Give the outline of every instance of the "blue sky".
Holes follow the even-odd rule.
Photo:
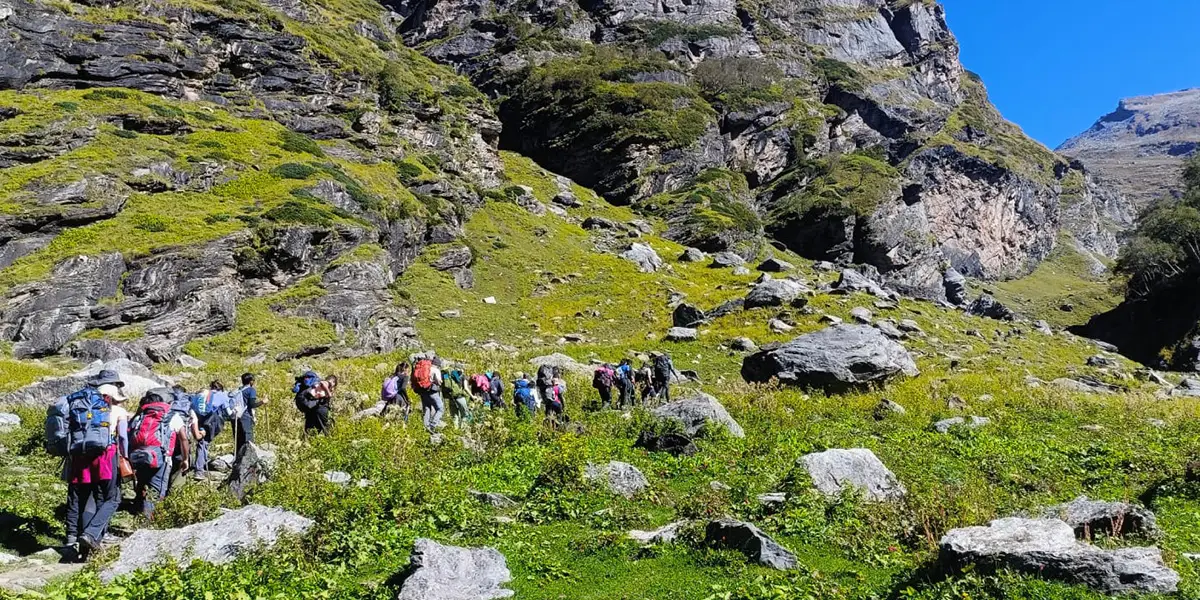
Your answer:
[[[942,0],[950,27],[960,41],[963,65],[983,77],[992,99],[1005,117],[1021,126],[1028,134],[1052,148],[1092,125],[1099,117],[1114,110],[1120,98],[1200,86],[1200,0]]]

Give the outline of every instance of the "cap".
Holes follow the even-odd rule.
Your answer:
[[[106,396],[119,403],[125,400],[125,399],[120,390],[115,384],[103,384],[98,387],[97,391],[101,396]]]
[[[95,374],[88,378],[87,383],[95,388],[104,385],[113,385],[119,388],[125,386],[120,376],[116,371],[108,369],[102,369]]]

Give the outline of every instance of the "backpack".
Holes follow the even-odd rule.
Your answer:
[[[548,387],[552,385],[553,373],[552,367],[548,365],[544,365],[539,368],[537,375],[537,383],[542,387]]]
[[[673,367],[670,358],[664,354],[659,354],[654,358],[653,367],[655,375],[662,379],[669,379],[673,371]]]
[[[611,388],[614,382],[614,377],[615,373],[612,370],[602,366],[596,369],[593,378],[593,386],[597,389],[604,389]]]
[[[477,374],[472,377],[472,384],[480,393],[488,393],[491,389],[491,383],[488,377],[482,374]]]
[[[320,380],[320,376],[313,371],[307,371],[296,380],[292,390],[294,394],[299,394],[315,386]]]
[[[69,440],[70,436],[69,417],[69,404],[66,396],[58,399],[47,408],[47,413],[44,424],[44,448],[48,454],[58,457],[65,457],[69,455]]]
[[[518,380],[514,385],[514,399],[518,402],[527,406],[533,404],[535,401],[534,390],[530,383],[526,380]]]
[[[432,391],[436,385],[433,375],[433,364],[431,360],[427,359],[422,359],[416,363],[413,369],[412,385],[416,390],[424,392]]]
[[[131,451],[129,459],[132,466],[157,469],[165,463],[167,456],[173,453],[173,437],[169,427],[172,416],[171,405],[164,402],[151,402],[142,406],[130,424],[131,439],[130,444]]]
[[[382,385],[380,396],[381,400],[385,402],[391,402],[397,399],[399,395],[400,380],[399,376],[394,375],[385,379]],[[394,389],[389,389],[389,385],[393,386]]]
[[[110,427],[111,407],[94,388],[87,388],[67,396],[69,430],[68,453],[72,456],[95,457],[105,452],[112,443],[112,435]]]
[[[234,419],[240,419],[247,410],[247,404],[244,397],[244,390],[247,389],[243,386],[238,389],[229,395],[229,405],[226,412]]]
[[[223,391],[215,390],[206,390],[192,397],[192,409],[207,429],[211,427],[207,424],[214,419],[224,421],[228,415],[230,408],[229,395]]]

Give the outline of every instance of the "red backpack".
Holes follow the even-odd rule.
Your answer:
[[[435,383],[433,375],[433,364],[431,360],[423,359],[416,363],[413,369],[413,385],[415,389],[426,392],[431,391],[434,387]]]
[[[131,464],[136,467],[158,468],[165,462],[166,458],[172,454],[174,438],[171,434],[169,422],[170,404],[163,402],[152,402],[142,405],[130,425],[132,437],[130,441],[131,450],[130,457]]]

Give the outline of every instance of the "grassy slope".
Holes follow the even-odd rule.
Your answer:
[[[1047,259],[1031,274],[1021,279],[987,284],[986,288],[993,291],[999,300],[1019,313],[1033,319],[1043,319],[1056,327],[1064,328],[1068,326],[1086,324],[1093,316],[1114,309],[1122,300],[1121,288],[1106,275],[1096,276],[1091,271],[1092,261],[1078,252],[1070,239],[1062,239]],[[1069,304],[1074,308],[1068,312],[1060,308]]]
[[[583,436],[554,434],[495,414],[473,428],[471,436],[485,451],[477,455],[453,440],[431,449],[417,424],[348,420],[361,395],[373,399],[379,380],[399,355],[311,362],[320,372],[340,374],[345,382],[333,437],[303,443],[295,439],[300,422],[285,393],[296,364],[264,367],[261,388],[273,401],[262,417],[260,440],[279,444],[292,467],[259,491],[255,501],[288,507],[318,519],[320,531],[311,542],[225,566],[157,571],[110,593],[136,598],[216,595],[394,598],[395,590],[380,584],[404,565],[412,538],[425,535],[456,544],[494,544],[508,557],[519,598],[713,598],[876,597],[902,591],[934,555],[934,542],[948,529],[1083,495],[1107,499],[1132,499],[1159,482],[1178,478],[1200,439],[1194,401],[1159,402],[1146,392],[1103,398],[1024,386],[1026,374],[1046,379],[1093,371],[1080,365],[1095,349],[1083,341],[1032,334],[1010,337],[1011,326],[905,301],[879,316],[915,319],[929,335],[909,342],[923,374],[886,388],[833,397],[738,384],[739,357],[719,347],[728,338],[746,334],[760,343],[788,339],[766,331],[774,310],[740,313],[706,326],[700,342],[669,346],[679,368],[694,368],[748,432],[744,441],[717,435],[700,441],[701,453],[689,459],[652,455],[631,447],[648,420],[645,414],[585,413],[580,408],[590,396],[586,379],[571,378],[570,410],[588,429]],[[647,240],[667,259],[673,273],[641,274],[623,260],[589,251],[592,239],[578,227],[553,216],[535,217],[508,203],[489,203],[467,224],[467,236],[477,252],[475,289],[464,291],[426,265],[442,251],[432,246],[398,287],[422,313],[418,326],[430,346],[475,368],[527,369],[527,358],[558,349],[579,358],[617,359],[628,351],[664,347],[645,338],[668,327],[667,288],[679,290],[704,308],[744,293],[751,278],[674,262],[680,247],[653,237]],[[831,446],[872,448],[911,490],[908,502],[896,508],[866,506],[851,497],[827,500],[802,491],[780,514],[768,515],[754,502],[754,495],[787,486],[796,457]],[[683,545],[642,551],[623,539],[624,531],[728,513],[753,520],[801,556],[802,570],[784,575],[750,566],[737,556]],[[37,453],[33,426],[0,438],[6,448],[29,450],[9,458],[33,471],[0,475],[0,510],[28,518],[27,525],[0,537],[0,546],[16,548],[32,539],[45,543],[57,532],[54,462]],[[1200,549],[1200,505],[1194,488],[1178,485],[1156,505],[1168,558],[1185,576],[1183,597],[1200,597],[1196,571],[1178,555]],[[984,597],[1093,598],[1086,590],[1016,577],[987,578],[973,575],[911,593],[918,598]],[[577,470],[584,461],[628,460],[648,474],[653,490],[628,502],[578,484]],[[193,484],[165,504],[156,527],[205,519],[233,499]],[[926,430],[931,421],[960,413],[945,408],[954,394],[995,423],[979,431],[937,435]],[[211,344],[206,372],[180,375],[193,387],[215,376],[228,380],[243,369],[240,345]],[[469,497],[467,489],[497,490],[525,499],[512,524],[495,522],[491,511]],[[539,171],[518,157],[507,156],[512,182],[529,185],[544,199],[555,190]],[[844,317],[857,305],[871,306],[871,298],[817,296],[815,310]],[[367,489],[338,490],[319,479],[324,469],[339,469],[375,482]],[[493,338],[520,347],[516,356],[483,353],[460,342]],[[876,422],[870,410],[883,397],[904,404],[909,414]],[[529,294],[548,275],[534,275],[535,268],[562,276],[581,272],[538,298]],[[57,589],[60,597],[95,597],[87,575]],[[592,210],[620,220],[633,217],[578,190]],[[557,336],[580,331],[595,342],[557,348]],[[820,328],[818,315],[795,315],[801,332]],[[440,319],[438,312],[461,308],[462,319]],[[733,487],[727,495],[710,490],[714,479]],[[595,306],[600,318],[573,316]],[[1168,422],[1162,430],[1148,424],[1149,417]],[[810,281],[830,276],[802,270]],[[119,527],[138,525],[123,515]],[[540,474],[553,484],[536,485]]]

